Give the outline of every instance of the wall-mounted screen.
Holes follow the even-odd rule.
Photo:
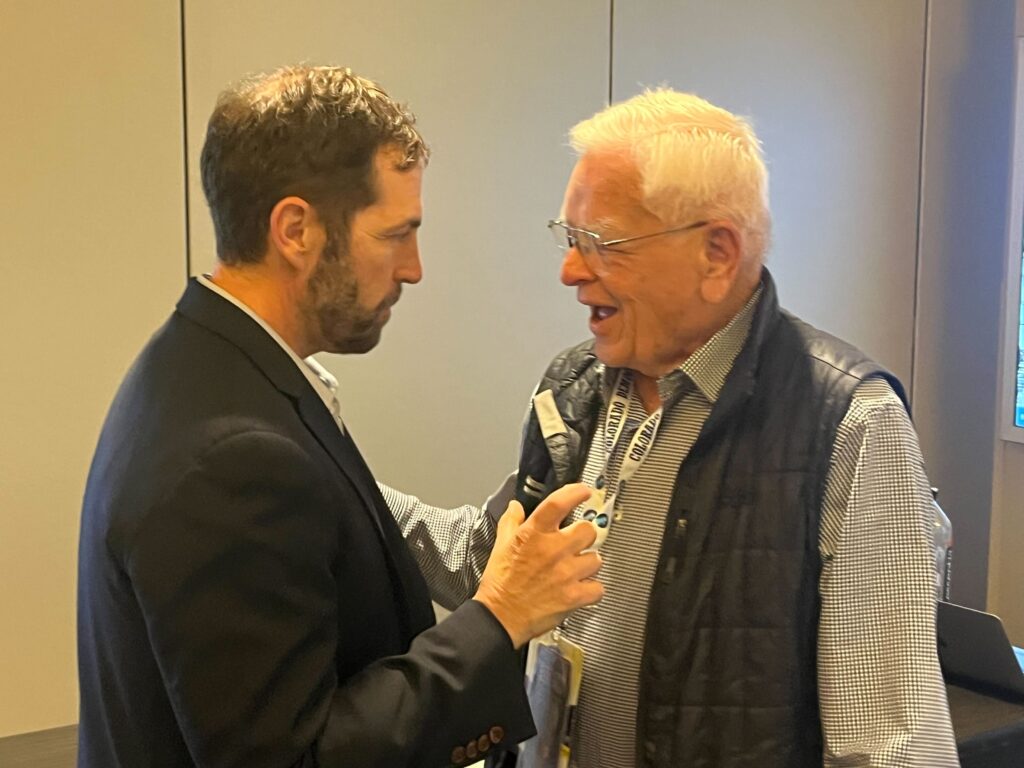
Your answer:
[[[1022,263],[1017,305],[1016,309],[1017,323],[1017,347],[1015,381],[1014,425],[1024,429],[1024,264]],[[1022,252],[1021,257],[1024,263],[1024,254]]]
[[[1004,439],[1024,443],[1024,38],[1017,38],[1017,73],[1011,201],[1008,217],[1007,255],[1005,265],[1004,322],[1001,375],[1001,395],[998,416],[998,431]]]

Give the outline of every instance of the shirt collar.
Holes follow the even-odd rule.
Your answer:
[[[269,324],[242,301],[210,280],[209,275],[199,275],[196,279],[198,283],[217,294],[243,311],[262,327],[267,333],[289,356],[300,370],[331,413],[335,413],[337,396],[338,382],[336,378],[311,356],[303,360],[280,336]]]

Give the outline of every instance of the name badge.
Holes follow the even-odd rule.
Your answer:
[[[532,672],[527,688],[529,701],[538,734],[521,745],[516,768],[568,768],[571,751],[571,738],[574,714],[578,700],[583,670],[583,649],[563,636],[556,634],[536,643]]]

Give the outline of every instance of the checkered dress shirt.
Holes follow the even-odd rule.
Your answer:
[[[818,636],[818,682],[824,746],[823,765],[874,768],[946,768],[959,765],[936,651],[932,499],[916,436],[902,403],[885,380],[873,379],[860,384],[838,429],[825,488],[819,546],[822,562],[820,588],[822,604]],[[571,761],[578,768],[627,768],[634,765],[638,682],[650,590],[654,578],[662,530],[678,468],[695,441],[748,334],[760,290],[732,321],[658,384],[663,401],[670,402],[649,455],[624,490],[616,507],[621,513],[602,548],[605,597],[599,605],[574,612],[563,629],[586,653]],[[452,607],[473,594],[495,536],[494,513],[500,513],[513,488],[514,474],[483,508],[438,509],[383,485],[382,490],[439,603]],[[607,396],[580,480],[591,484],[605,468],[603,433]],[[645,415],[635,394],[629,420],[616,448],[621,452]],[[613,371],[604,371],[606,396],[614,382]],[[612,455],[609,465],[615,467],[622,456]]]

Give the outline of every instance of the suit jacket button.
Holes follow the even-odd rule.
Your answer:
[[[465,751],[466,757],[471,760],[476,758],[478,753],[476,744],[475,740],[470,740],[466,746]]]
[[[492,744],[497,744],[501,742],[505,734],[504,729],[500,726],[494,726],[489,731],[489,737]]]
[[[451,762],[457,765],[460,765],[466,761],[466,751],[462,746],[458,746],[453,749],[451,756]]]
[[[488,751],[491,745],[491,742],[487,734],[480,736],[477,742],[477,747],[478,751],[482,753]]]

